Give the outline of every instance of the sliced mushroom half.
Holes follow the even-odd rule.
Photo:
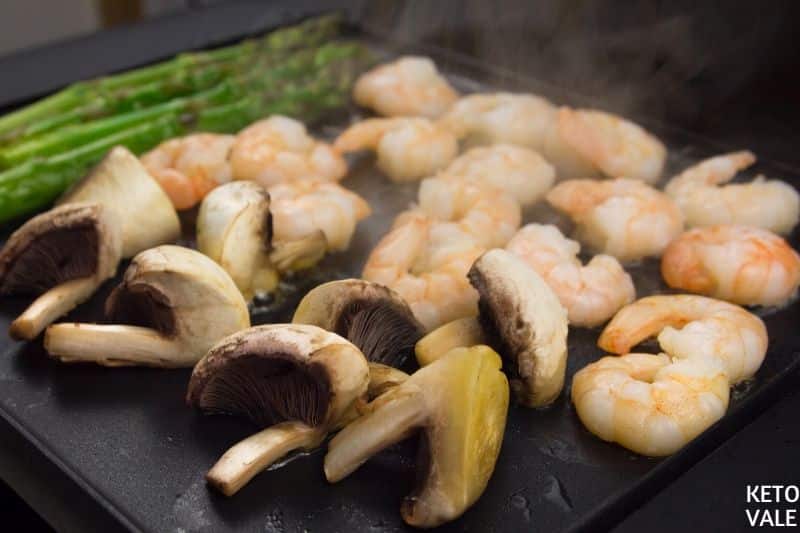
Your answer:
[[[207,413],[219,413],[243,416],[265,429],[237,444],[227,451],[207,475],[208,482],[227,496],[233,495],[252,478],[271,464],[293,450],[314,448],[319,445],[330,430],[338,425],[367,390],[368,366],[365,357],[352,343],[337,335],[311,325],[283,324],[258,326],[237,333],[219,342],[195,367],[188,389],[187,402]]]
[[[117,220],[113,212],[99,204],[77,203],[57,207],[32,218],[12,234],[0,253],[0,295],[35,295],[37,299],[11,324],[10,335],[17,339],[33,339],[52,322],[89,298],[100,285],[115,274],[121,253],[121,237]]]
[[[144,250],[162,244],[173,242],[180,236],[180,224],[177,213],[169,198],[160,186],[150,175],[137,157],[124,147],[118,146],[111,150],[101,162],[84,178],[67,191],[58,201],[59,205],[77,202],[92,202],[101,204],[115,212],[121,224],[122,242],[122,257],[131,257]]]
[[[269,293],[275,289],[279,280],[279,273],[307,268],[318,262],[325,254],[327,242],[321,230],[298,240],[281,243],[273,243],[272,217],[270,211],[270,197],[266,189],[257,183],[249,181],[234,181],[216,188],[205,197],[200,208],[197,221],[197,237],[198,249],[220,264],[230,274],[248,301],[257,293]]]
[[[298,305],[293,318],[294,323],[312,324],[345,337],[359,348],[369,361],[396,367],[401,366],[413,351],[415,344],[421,337],[425,329],[416,319],[406,302],[394,291],[380,284],[357,279],[348,279],[325,283],[311,290]]]
[[[193,250],[173,245],[163,245],[143,252],[134,257],[121,282],[110,295],[106,303],[106,316],[114,325],[62,323],[51,326],[46,331],[44,345],[50,355],[64,362],[92,362],[108,366],[141,365],[163,367],[191,367],[219,340],[250,325],[246,303],[228,274],[206,256]]]
[[[341,480],[378,452],[418,431],[422,431],[418,484],[401,505],[401,515],[408,524],[419,527],[434,527],[458,517],[480,497],[491,476],[501,447],[509,402],[509,388],[507,379],[501,371],[501,358],[488,346],[476,346],[469,348],[457,348],[415,373],[403,383],[386,392],[372,403],[378,405],[369,413],[346,426],[330,443],[324,466],[327,479],[332,483]]]
[[[470,281],[479,293],[479,317],[466,318],[443,325],[427,335],[416,346],[417,361],[422,365],[427,364],[454,347],[471,345],[485,342],[495,348],[503,357],[505,370],[509,377],[516,398],[521,404],[531,407],[545,406],[555,400],[563,388],[566,367],[568,322],[566,312],[557,297],[543,279],[523,261],[505,250],[496,249],[485,253],[474,263],[468,274]]]

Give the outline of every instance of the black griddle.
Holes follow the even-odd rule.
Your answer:
[[[86,365],[60,365],[45,357],[40,342],[20,344],[3,337],[0,361],[0,470],[27,500],[62,529],[174,531],[395,531],[408,529],[399,518],[399,503],[414,481],[415,442],[409,441],[385,451],[335,487],[326,483],[322,472],[323,451],[313,452],[259,476],[231,500],[207,489],[203,474],[229,446],[254,431],[248,423],[229,417],[203,417],[183,405],[189,370],[109,369]],[[444,531],[552,531],[606,528],[616,523],[739,430],[783,393],[800,363],[800,335],[796,334],[800,303],[784,309],[760,311],[768,327],[771,341],[766,361],[753,381],[735,389],[727,416],[676,455],[663,460],[642,457],[591,436],[580,424],[568,399],[568,387],[552,407],[537,411],[512,406],[500,459],[484,496],[460,519],[440,529]],[[225,43],[294,20],[313,11],[314,3],[296,2],[289,4],[234,4],[119,32],[106,33],[0,61],[0,71],[53,65],[50,75],[21,76],[29,85],[12,82],[4,91],[4,104],[20,103],[73,80],[157,60],[182,50]],[[396,186],[377,173],[369,156],[354,159],[352,174],[342,183],[368,198],[376,213],[360,225],[349,253],[331,256],[306,278],[291,281],[277,300],[254,311],[253,323],[285,321],[306,290],[324,280],[358,275],[369,250],[389,226],[394,215],[413,201],[417,185]],[[381,54],[416,51],[430,55],[463,90],[495,88],[534,91],[560,102],[603,107],[601,101],[593,101],[447,51],[388,42],[363,28],[352,28]],[[636,117],[671,147],[666,175],[704,157],[729,148],[641,117]],[[570,329],[568,383],[573,373],[601,355],[595,343],[600,330]],[[657,261],[647,261],[631,270],[639,294],[668,291],[659,278]],[[88,303],[78,308],[68,319],[98,320],[104,299],[113,283],[109,283]],[[759,172],[800,185],[800,172],[772,163],[760,163],[745,179]],[[330,137],[357,114],[352,108],[333,115],[321,124],[317,133]],[[26,306],[24,300],[6,299],[0,309],[0,330]],[[568,229],[568,223],[541,205],[526,213],[525,220],[550,221]],[[100,45],[108,51],[101,59],[90,53]],[[800,234],[796,231],[790,240],[797,249]]]

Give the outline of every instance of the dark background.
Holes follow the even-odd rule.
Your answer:
[[[760,156],[800,167],[800,98],[798,64],[800,37],[794,27],[800,13],[800,2],[656,1],[625,2],[608,0],[484,1],[479,0],[402,2],[374,0],[352,3],[365,24],[413,41],[422,41],[462,51],[507,69],[526,73],[558,87],[596,97],[605,108],[636,116],[648,116],[689,129],[737,148],[751,148]],[[636,513],[622,526],[622,530],[661,525],[656,530],[719,524],[715,511],[727,501],[744,501],[743,484],[760,481],[748,476],[767,475],[766,481],[796,482],[800,477],[796,460],[783,471],[780,462],[795,456],[800,438],[795,420],[800,398],[795,392],[784,398],[739,434]],[[53,38],[63,39],[72,34],[131,23],[153,16],[178,16],[182,10],[205,9],[205,5],[222,2],[51,0],[94,10],[92,22],[58,32],[58,20],[50,20]],[[34,42],[23,26],[18,27],[19,43],[14,47],[13,10],[23,19],[33,10],[41,10],[42,1],[5,0],[2,6],[5,53],[48,40],[48,34]],[[0,484],[0,516],[17,521],[28,530],[47,527],[4,485]],[[666,511],[692,505],[692,514]],[[14,76],[14,72],[0,72],[0,79]],[[711,496],[699,506],[691,500]],[[731,481],[720,487],[719,479]],[[743,524],[737,514],[735,524]]]

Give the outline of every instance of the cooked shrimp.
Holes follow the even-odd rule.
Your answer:
[[[391,118],[389,119],[368,119],[354,124],[344,131],[335,141],[334,147],[341,152],[349,152],[368,149],[377,151],[377,166],[394,181],[413,181],[433,174],[447,166],[458,153],[457,139],[447,130],[424,118]]]
[[[595,255],[584,267],[577,257],[580,247],[578,243],[563,236],[557,227],[552,225],[528,224],[518,231],[506,246],[507,250],[520,257],[539,274],[553,290],[567,311],[570,324],[577,326],[593,327],[606,321],[623,306],[633,301],[635,297],[635,289],[631,278],[615,258],[607,255]]]
[[[229,182],[232,177],[231,167],[228,161],[228,155],[234,140],[234,136],[204,133],[200,133],[165,141],[152,150],[141,156],[141,161],[148,171],[161,185],[172,201],[176,209],[188,209],[200,202],[206,194],[219,185]]]
[[[432,60],[424,57],[406,56],[389,63],[378,66],[360,76],[354,85],[353,98],[357,104],[369,108],[384,116],[422,116],[430,118],[436,118],[448,109],[458,98],[458,94],[438,71]]]
[[[316,140],[310,136],[301,122],[281,115],[276,115],[256,122],[243,130],[237,135],[230,152],[230,162],[234,179],[253,180],[268,188],[276,184],[289,181],[306,180],[338,181],[346,174],[347,166],[343,158],[326,143]]]
[[[528,147],[540,152],[548,131],[554,123],[556,115],[556,109],[547,99],[531,94],[499,92],[493,93],[467,95],[458,100],[440,120],[440,124],[448,128],[457,136],[464,139],[471,145],[478,145],[508,143]]]
[[[538,202],[552,186],[555,179],[555,170],[543,157],[533,150],[509,144],[497,144],[490,146],[473,148],[456,158],[443,172],[448,175],[466,180],[494,186],[504,190],[510,194],[524,207]]]
[[[683,229],[683,220],[680,209],[667,195],[640,181],[624,179],[601,181],[581,179],[561,182],[545,196],[552,206],[568,215],[576,222],[577,239],[594,250],[612,255],[623,261],[632,261],[648,256],[659,256],[664,249]]]
[[[505,245],[519,227],[521,220],[521,212],[519,204],[509,195],[500,189],[442,175],[423,180],[419,188],[418,197],[419,207],[411,212],[419,211],[436,220],[454,223],[465,233],[471,236],[479,246],[487,248],[501,247]],[[395,225],[401,224],[405,215],[401,215]]]
[[[766,230],[741,226],[720,225],[689,230],[673,241],[666,249],[662,258],[661,271],[665,280],[671,287],[706,295],[744,305],[782,305],[795,294],[800,283],[800,257],[784,239]]]
[[[719,186],[733,179],[737,172],[751,166],[756,160],[755,155],[748,151],[740,151],[709,158],[685,170],[668,183],[665,190],[679,205],[689,227],[729,224],[743,225],[762,228],[784,235],[790,233],[800,218],[800,195],[791,185],[779,180],[766,180],[762,175],[748,183],[738,183]]]
[[[295,241],[308,236],[319,230],[325,234],[329,251],[342,251],[348,248],[358,222],[370,215],[371,211],[369,204],[357,194],[335,183],[330,182],[301,180],[275,185],[269,188],[271,200],[270,210],[272,215],[274,234],[274,240],[284,242]]]
[[[439,121],[470,144],[511,143],[531,148],[539,152],[555,167],[562,178],[592,177],[601,174],[614,178],[622,177],[654,183],[660,177],[666,157],[666,149],[661,142],[638,125],[615,115],[595,110],[575,110],[565,107],[558,109],[546,99],[531,94],[494,93],[470,95],[461,98]]]
[[[683,359],[716,359],[722,363],[730,382],[734,384],[752,377],[763,362],[768,342],[766,327],[757,316],[734,304],[698,295],[656,295],[643,298],[621,309],[606,327],[598,340],[598,345],[603,349],[612,353],[622,354],[629,352],[631,347],[656,334],[662,350],[676,358]]]
[[[588,430],[604,440],[617,443],[637,453],[650,456],[665,456],[677,451],[723,416],[729,403],[729,382],[721,365],[712,359],[694,359],[672,360],[667,356],[638,353],[604,357],[577,372],[573,379],[571,395],[577,414]]]
[[[639,126],[618,116],[601,111],[584,109],[574,110],[563,106],[558,112],[557,125],[558,139],[570,147],[607,177],[636,179],[651,183],[656,182],[661,175],[666,157],[666,148],[659,140]]]
[[[474,240],[452,224],[433,221],[427,217],[418,214],[406,218],[405,223],[395,227],[381,239],[368,258],[363,271],[363,279],[383,284],[394,289],[407,301],[418,320],[429,330],[452,320],[477,314],[478,295],[467,279],[466,275],[472,264],[485,250],[475,244]]]

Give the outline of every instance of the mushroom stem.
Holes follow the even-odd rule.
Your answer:
[[[16,319],[12,323],[9,329],[9,333],[15,340],[30,340],[36,337],[50,324],[90,297],[100,284],[99,280],[94,277],[70,280],[54,287],[41,295]]]
[[[409,375],[399,369],[379,363],[369,362],[369,382],[367,390],[367,398],[371,401],[392,388],[404,382],[408,379]]]
[[[84,324],[78,323],[61,323],[49,327],[45,333],[44,346],[50,355],[64,362],[92,362],[106,366],[149,365],[163,367],[174,367],[191,366],[197,358],[190,354],[186,354],[179,343],[166,338],[156,330],[137,326]]]
[[[331,440],[325,460],[324,469],[327,480],[332,483],[337,482],[350,474],[371,457],[382,450],[408,437],[412,429],[423,424],[425,416],[423,399],[414,394],[403,394],[384,402],[386,396],[380,397],[381,409],[360,418],[349,424]]]
[[[275,462],[289,453],[299,449],[310,450],[320,445],[326,434],[322,429],[311,427],[301,422],[289,421],[272,426],[241,441],[228,450],[206,475],[207,482],[227,496],[232,496],[237,492],[255,476]]]
[[[310,268],[320,261],[325,254],[328,246],[327,240],[324,234],[320,229],[304,237],[290,241],[278,241],[273,244],[273,250],[270,256],[270,260],[280,272],[295,271]]]

